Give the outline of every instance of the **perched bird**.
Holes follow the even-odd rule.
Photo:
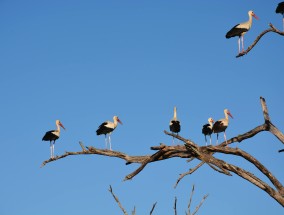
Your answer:
[[[65,128],[62,123],[58,120],[56,120],[56,122],[57,130],[51,130],[45,133],[45,134],[42,139],[42,141],[50,141],[50,148],[51,158],[54,158],[54,148],[55,142],[60,136],[60,125],[64,130]]]
[[[227,144],[227,140],[225,131],[228,126],[229,122],[229,120],[228,116],[230,116],[232,119],[233,117],[228,109],[226,109],[224,110],[225,118],[223,119],[221,119],[215,122],[212,129],[213,129],[213,133],[217,133],[217,145],[218,143],[218,134],[222,132],[224,132],[224,138]]]
[[[177,109],[178,108],[174,107],[174,117],[170,120],[169,127],[171,132],[174,133],[178,134],[179,133],[181,128],[180,123],[180,122],[177,118]],[[173,138],[173,145],[174,143],[174,136]]]
[[[210,145],[212,145],[211,136],[211,135],[213,131],[212,129],[213,127],[214,120],[210,117],[208,120],[209,124],[207,124],[203,125],[202,132],[203,135],[204,133],[206,145],[207,147],[207,140],[206,136],[209,136],[210,138]]]
[[[117,126],[118,121],[121,125],[122,123],[118,117],[116,116],[113,117],[113,122],[109,121],[106,121],[101,124],[98,128],[96,132],[98,136],[99,135],[104,134],[105,136],[106,149],[107,148],[109,143],[110,147],[110,150],[112,150],[111,145],[111,134]],[[108,139],[107,137],[108,134]]]
[[[226,37],[227,39],[233,37],[237,36],[239,37],[238,42],[239,53],[241,53],[240,43],[242,42],[242,52],[244,52],[244,34],[248,31],[249,31],[252,25],[252,17],[259,19],[254,13],[251,9],[248,13],[249,17],[249,20],[245,22],[235,25],[231,30],[227,32]]]
[[[283,19],[282,17],[283,29],[284,32],[284,2],[280,2],[282,3],[279,3],[275,11],[277,13],[283,14],[282,15]]]

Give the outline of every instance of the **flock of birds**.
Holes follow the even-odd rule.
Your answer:
[[[232,29],[228,31],[225,37],[228,39],[232,37],[236,37],[237,36],[239,37],[238,42],[238,50],[239,54],[243,52],[244,52],[244,36],[250,29],[252,25],[252,17],[256,18],[254,19],[259,19],[251,9],[248,13],[249,18],[248,21],[235,25]],[[283,19],[282,17],[283,30],[284,32],[284,2],[280,2],[282,3],[279,3],[275,11],[277,13],[282,14]]]
[[[207,136],[209,136],[210,138],[210,145],[212,145],[212,138],[211,138],[212,133],[216,133],[217,135],[217,140],[216,144],[218,144],[219,133],[220,133],[224,132],[224,139],[227,143],[226,132],[226,130],[229,124],[229,115],[232,119],[233,117],[229,110],[225,108],[224,112],[225,118],[219,119],[218,121],[214,122],[213,118],[208,118],[208,124],[203,125],[202,130],[202,135],[203,133],[205,137],[206,147],[207,145]],[[175,106],[174,108],[174,117],[170,120],[169,127],[171,132],[174,133],[178,134],[180,132],[181,128],[181,124],[179,120],[177,118],[177,110]],[[174,138],[173,140],[173,145],[174,143]]]
[[[224,132],[224,138],[226,142],[227,140],[225,131],[227,128],[229,123],[229,119],[228,116],[233,117],[228,109],[224,109],[225,118],[219,120],[214,123],[214,120],[210,117],[208,120],[208,124],[203,125],[202,132],[204,134],[205,138],[206,145],[207,147],[207,140],[206,136],[210,136],[210,145],[212,144],[211,137],[212,132],[217,134],[217,143],[215,144],[218,144],[218,137],[219,133]],[[115,129],[117,127],[118,123],[122,124],[121,120],[117,117],[119,116],[114,116],[113,118],[113,122],[111,121],[106,121],[101,124],[96,131],[96,135],[100,135],[104,134],[105,136],[105,143],[107,149],[109,145],[109,149],[112,150],[111,145],[111,134]],[[50,158],[54,159],[54,148],[56,140],[59,139],[60,135],[60,127],[65,128],[61,122],[59,121],[61,120],[56,120],[56,125],[57,129],[55,130],[51,130],[46,132],[42,139],[42,141],[49,141],[50,143]],[[179,133],[181,129],[181,125],[179,120],[177,118],[177,109],[178,108],[174,107],[174,115],[169,124],[170,131],[177,134]],[[174,136],[173,138],[173,145],[174,143]]]
[[[217,145],[218,143],[218,137],[219,133],[224,132],[224,138],[226,142],[227,140],[225,131],[228,126],[229,122],[228,116],[233,118],[229,110],[225,108],[224,112],[225,118],[219,120],[214,123],[214,120],[210,117],[208,120],[208,124],[205,124],[202,129],[202,133],[204,134],[205,138],[206,146],[207,144],[207,136],[211,137],[210,138],[210,144],[212,144],[211,136],[213,132],[217,134]],[[237,36],[239,37],[238,42],[238,49],[239,53],[244,52],[244,36],[250,29],[252,25],[252,17],[259,19],[251,9],[248,13],[249,18],[248,21],[235,25],[231,30],[226,33],[226,38],[229,38]],[[105,139],[106,149],[109,145],[111,151],[111,134],[114,130],[117,127],[118,123],[123,124],[117,116],[113,116],[113,122],[109,121],[103,122],[96,131],[97,135],[105,134]],[[65,128],[62,123],[58,120],[56,120],[57,129],[46,132],[42,140],[50,142],[50,148],[51,158],[54,158],[54,148],[55,142],[60,136],[60,127]],[[169,127],[171,132],[178,134],[180,132],[181,128],[180,122],[177,118],[177,114],[176,107],[174,107],[174,116],[170,123]],[[282,14],[283,30],[284,32],[284,2],[280,2],[275,11],[277,13]],[[174,144],[174,138],[173,141]]]

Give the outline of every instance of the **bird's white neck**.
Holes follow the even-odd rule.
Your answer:
[[[114,116],[113,120],[115,121],[113,123],[115,129],[117,126],[118,121],[117,120]]]
[[[177,114],[176,107],[174,107],[174,115],[173,119],[176,120],[177,120]]]
[[[225,116],[225,118],[228,122],[229,120],[228,113],[226,111],[224,112]]]
[[[60,133],[60,128],[59,124],[56,124],[58,133]]]
[[[247,21],[249,29],[251,28],[252,24],[252,16],[253,15],[249,14],[249,20]]]

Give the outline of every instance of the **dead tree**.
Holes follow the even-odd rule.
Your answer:
[[[269,26],[271,27],[265,30],[261,33],[257,37],[253,43],[247,48],[248,49],[240,53],[236,56],[236,58],[241,57],[245,55],[249,52],[251,51],[251,50],[265,34],[269,32],[273,32],[278,34],[282,36],[284,36],[284,31],[282,32],[276,28],[270,23]]]
[[[53,162],[72,155],[88,155],[93,154],[112,157],[116,157],[125,160],[127,165],[134,163],[139,163],[140,165],[135,171],[127,175],[124,180],[128,180],[132,179],[142,171],[149,163],[177,157],[182,158],[186,158],[188,163],[189,162],[195,159],[199,160],[200,162],[197,166],[182,174],[177,178],[176,187],[182,178],[193,173],[203,165],[206,164],[214,170],[220,173],[230,176],[234,173],[244,179],[261,189],[269,195],[284,207],[284,187],[280,182],[263,164],[250,154],[241,149],[229,147],[232,143],[239,142],[252,138],[261,132],[267,131],[276,136],[281,143],[284,144],[284,135],[271,121],[265,99],[261,97],[260,98],[264,119],[264,123],[246,132],[216,146],[200,146],[193,141],[171,133],[164,131],[166,135],[174,137],[178,139],[184,143],[184,145],[169,146],[164,144],[161,144],[150,148],[156,152],[150,155],[132,156],[122,152],[96,148],[91,146],[85,148],[81,142],[80,144],[83,151],[73,152],[66,152],[62,155],[51,158],[43,162],[41,166],[45,165],[48,163]],[[238,166],[229,163],[214,156],[215,153],[227,154],[233,156],[237,156],[245,160],[255,166],[261,174],[269,180],[273,186],[271,186],[250,172]]]
[[[194,186],[193,184],[192,189],[189,202],[187,211],[184,213],[187,215],[195,215],[198,211],[208,196],[208,194],[206,194],[200,202],[198,206],[195,209],[193,213],[190,213],[191,206],[193,194],[194,194]],[[113,192],[111,185],[109,189],[109,190],[113,197],[117,203],[119,207],[123,213],[124,215],[128,215],[127,211],[124,208],[120,202],[118,198]],[[177,215],[177,197],[175,197],[174,206],[174,214]],[[152,207],[150,211],[150,215],[152,215],[157,204],[157,202],[155,202]],[[136,208],[135,206],[131,214],[134,215],[136,215]]]

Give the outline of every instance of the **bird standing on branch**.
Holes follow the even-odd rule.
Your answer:
[[[113,117],[113,122],[109,121],[106,121],[101,124],[98,128],[96,132],[98,136],[99,135],[104,134],[105,136],[105,140],[106,148],[108,147],[108,143],[110,147],[110,150],[112,150],[111,145],[111,134],[117,126],[118,121],[121,125],[122,123],[118,117],[116,116]],[[107,137],[108,134],[108,139]]]
[[[59,121],[61,120],[56,120],[56,122],[57,130],[51,130],[45,133],[45,134],[42,139],[42,141],[50,141],[50,148],[51,158],[54,158],[54,148],[55,142],[60,136],[60,128],[61,126],[64,130],[65,128],[61,122]]]
[[[233,117],[228,109],[226,109],[224,110],[225,118],[219,120],[215,122],[212,129],[213,129],[213,133],[217,133],[217,145],[218,143],[218,137],[219,133],[224,132],[224,138],[227,144],[227,140],[225,131],[227,128],[229,123],[229,119],[228,117],[229,115],[232,119]]]
[[[177,118],[177,109],[178,108],[174,107],[174,116],[171,121],[170,120],[169,127],[171,132],[174,133],[178,134],[179,133],[181,129],[180,122]],[[173,145],[174,143],[174,136],[173,138]]]
[[[205,136],[209,136],[210,138],[210,145],[212,145],[212,142],[211,135],[213,131],[213,126],[214,120],[210,117],[208,120],[209,124],[207,124],[203,125],[202,132],[204,134],[205,138],[206,145],[207,147],[207,137]]]
[[[244,51],[244,36],[250,29],[252,25],[252,17],[256,18],[254,19],[259,19],[254,13],[251,9],[248,13],[249,17],[249,20],[245,22],[235,25],[231,30],[227,32],[226,37],[228,39],[232,37],[238,36],[239,37],[238,42],[238,49],[239,53],[245,52]],[[240,43],[242,43],[242,52],[241,50]]]

